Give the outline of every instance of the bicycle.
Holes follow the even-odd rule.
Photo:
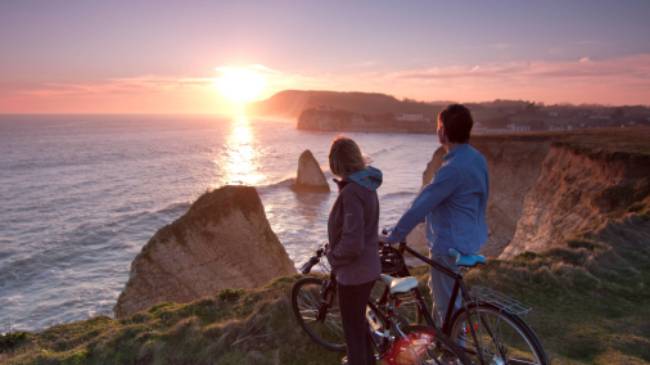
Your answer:
[[[515,300],[488,288],[478,287],[468,290],[463,280],[462,270],[486,263],[485,257],[478,255],[463,255],[454,250],[450,250],[450,255],[455,257],[456,264],[462,269],[458,274],[441,263],[424,256],[410,247],[403,241],[395,248],[388,244],[381,243],[383,255],[389,255],[403,263],[396,274],[400,276],[410,277],[409,269],[404,263],[403,254],[407,252],[436,270],[454,279],[454,284],[447,308],[441,332],[461,346],[474,364],[488,365],[495,364],[533,365],[548,365],[548,359],[539,339],[533,330],[521,319],[521,315],[525,314],[531,310]],[[425,320],[428,325],[439,328],[423,300],[416,295],[415,321]],[[455,311],[454,304],[460,294],[461,308]]]
[[[388,364],[432,364],[467,365],[471,364],[461,348],[455,344],[435,327],[411,324],[396,311],[401,296],[417,291],[418,283],[414,277],[396,278],[382,273],[380,281],[386,284],[380,299],[370,299],[366,308],[366,318],[370,327],[371,338],[378,358],[384,359]],[[324,265],[324,273],[321,277],[311,276],[300,279],[292,286],[292,307],[299,324],[311,339],[328,350],[345,352],[345,345],[336,295],[337,284],[334,276],[322,260],[325,248],[319,248],[316,253],[300,270],[303,275],[309,274],[314,266],[320,263]]]

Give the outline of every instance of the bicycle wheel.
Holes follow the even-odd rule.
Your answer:
[[[331,293],[332,297],[331,304],[324,303],[321,293],[324,288],[324,280],[313,277],[308,277],[299,280],[293,285],[292,292],[292,307],[297,320],[300,325],[310,337],[314,341],[328,350],[340,352],[345,352],[346,348],[339,307],[335,292]],[[320,319],[318,317],[319,311],[324,311],[324,317]]]
[[[548,361],[540,341],[532,330],[522,319],[491,304],[485,303],[470,303],[468,307],[470,321],[466,311],[463,307],[455,314],[450,331],[450,338],[464,349],[474,363],[480,364],[478,347],[480,348],[484,362],[488,364],[535,365],[547,365]],[[474,340],[470,329],[473,327],[479,347]]]
[[[429,364],[444,365],[471,365],[470,361],[461,348],[439,331],[432,327],[419,325],[413,325],[402,328],[402,330],[406,336],[394,342],[391,349],[386,354],[383,359],[385,363],[389,365],[406,364],[429,365]]]

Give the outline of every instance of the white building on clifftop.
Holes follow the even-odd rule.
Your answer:
[[[423,114],[419,113],[401,113],[397,115],[395,119],[400,122],[421,122],[426,120],[425,116]]]

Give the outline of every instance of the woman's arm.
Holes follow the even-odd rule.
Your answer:
[[[362,253],[364,246],[365,229],[364,212],[364,205],[362,200],[357,194],[350,190],[346,189],[341,192],[341,197],[343,220],[343,226],[340,240],[334,246],[327,256],[330,263],[333,267],[344,265],[352,262]]]

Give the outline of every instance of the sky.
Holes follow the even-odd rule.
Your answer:
[[[193,1],[5,0],[0,2],[0,113],[218,113],[229,105],[213,81],[225,67],[241,67],[263,75],[267,83],[259,98],[267,97],[283,88],[382,92],[401,98],[424,100],[484,101],[498,99],[522,99],[548,103],[650,104],[650,1],[523,1],[255,1]]]

